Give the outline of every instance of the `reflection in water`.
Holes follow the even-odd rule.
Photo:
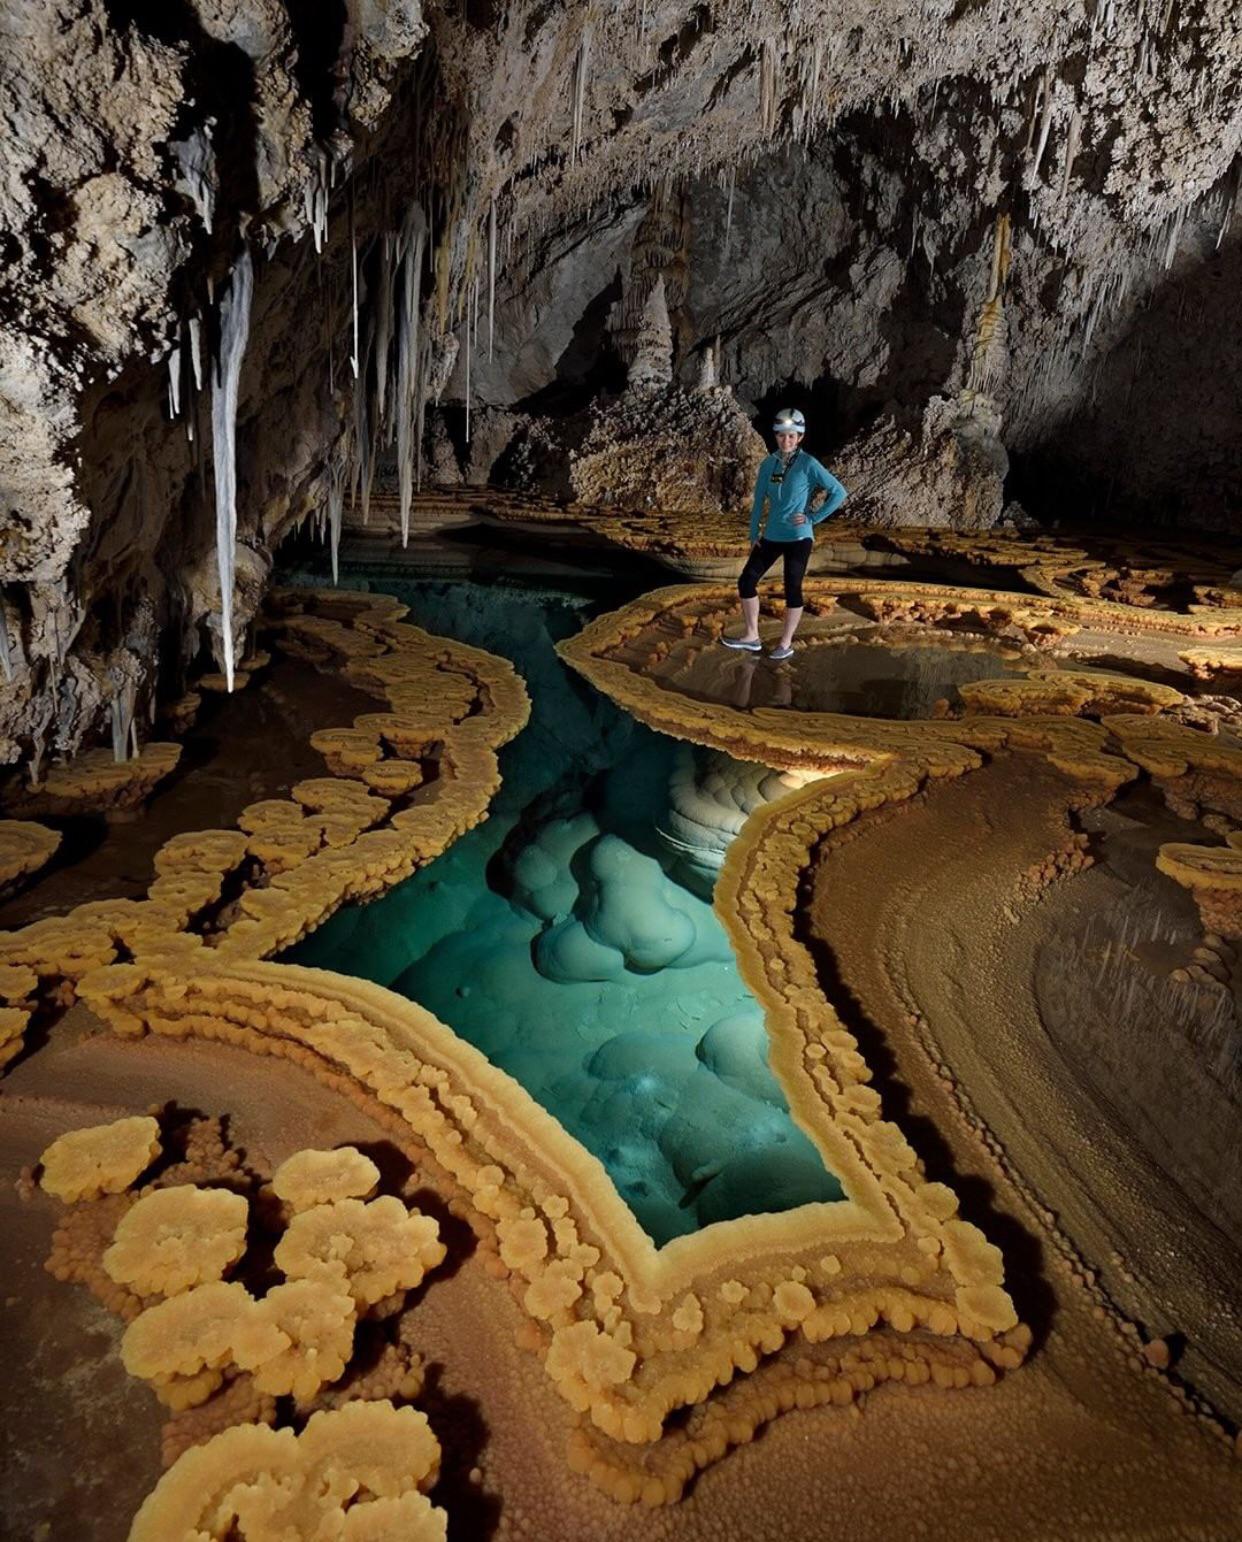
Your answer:
[[[698,650],[687,662],[672,661],[672,669],[657,676],[659,684],[697,699],[726,703],[741,709],[780,708],[904,719],[931,718],[940,699],[957,706],[959,685],[983,679],[1023,675],[1032,667],[1049,668],[1051,661],[1033,651],[984,639],[902,642],[872,640],[851,632],[842,637],[801,647],[789,661],[777,663],[762,655],[742,655],[710,646]]]
[[[433,863],[368,907],[346,907],[287,957],[376,981],[421,1003],[516,1079],[601,1161],[642,1225],[658,1243],[716,1220],[841,1198],[841,1187],[792,1117],[768,1062],[762,1011],[745,986],[709,898],[721,852],[749,809],[789,789],[778,774],[719,758],[698,768],[685,747],[636,723],[560,664],[552,643],[580,627],[586,606],[576,598],[465,584],[390,586],[409,604],[416,623],[512,658],[527,682],[533,702],[531,725],[501,753],[503,784],[488,819]]]

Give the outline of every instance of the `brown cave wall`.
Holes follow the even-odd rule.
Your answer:
[[[1217,245],[1211,226],[1202,231],[1195,254],[1159,281],[1144,305],[1128,313],[1093,360],[1083,392],[1065,404],[1051,403],[1044,431],[1023,439],[1014,457],[1014,490],[1032,512],[1053,517],[1160,524],[1183,529],[1196,526],[1237,534],[1242,563],[1242,262],[1242,232]]]

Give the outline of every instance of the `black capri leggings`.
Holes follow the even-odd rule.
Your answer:
[[[743,598],[755,598],[758,582],[781,556],[784,560],[784,594],[786,607],[800,609],[803,605],[802,583],[814,543],[809,539],[778,542],[761,537],[752,550],[738,581],[738,593]]]

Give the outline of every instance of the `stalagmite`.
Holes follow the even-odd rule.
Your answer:
[[[220,304],[220,352],[213,382],[212,406],[213,456],[215,483],[217,560],[220,594],[220,631],[227,690],[231,692],[234,684],[233,599],[236,529],[236,423],[240,369],[248,338],[253,287],[253,266],[249,247],[245,247],[234,265],[229,290]]]
[[[657,280],[648,297],[643,311],[641,327],[636,341],[634,358],[629,370],[627,389],[668,386],[672,380],[672,336],[663,276]]]

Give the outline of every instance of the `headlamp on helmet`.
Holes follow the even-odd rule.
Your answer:
[[[777,413],[774,424],[774,433],[781,433],[794,432],[800,435],[805,434],[805,419],[801,411],[797,409],[782,409]]]

